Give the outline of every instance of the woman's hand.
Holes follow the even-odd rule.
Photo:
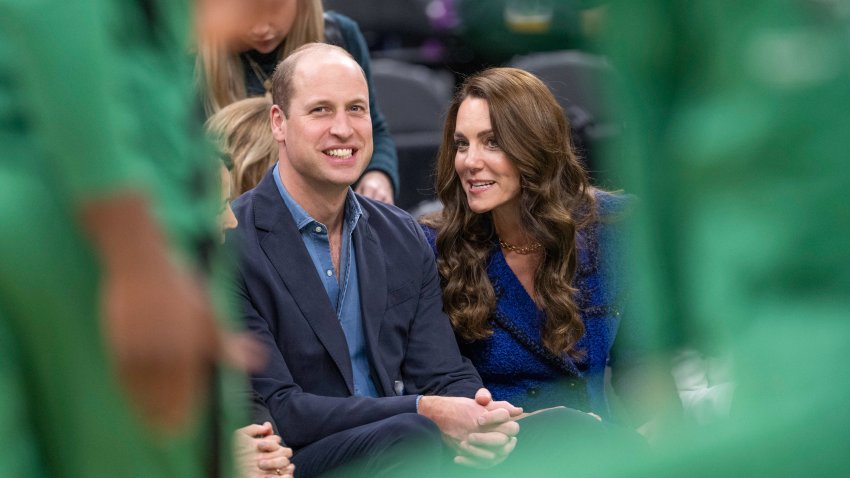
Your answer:
[[[237,466],[241,477],[246,478],[288,477],[293,478],[295,467],[290,461],[292,450],[281,445],[282,439],[278,436],[273,434],[272,426],[268,421],[261,425],[254,424],[237,429],[234,435],[234,442]]]

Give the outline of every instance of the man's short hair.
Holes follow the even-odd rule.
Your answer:
[[[359,65],[351,54],[346,50],[340,47],[330,44],[313,42],[305,44],[298,48],[278,64],[272,76],[272,95],[273,103],[277,105],[282,109],[284,116],[288,118],[291,99],[295,93],[293,79],[297,65],[302,56],[316,52],[322,52],[326,54],[336,53],[340,53],[349,58]]]

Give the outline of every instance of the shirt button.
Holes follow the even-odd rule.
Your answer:
[[[533,397],[537,396],[539,392],[540,391],[536,388],[532,387],[532,388],[527,389],[527,392],[528,396]]]
[[[326,271],[326,275],[329,277],[333,276],[333,271],[329,269]]]
[[[324,232],[323,231],[322,227],[318,226],[315,227],[315,232],[320,233]]]

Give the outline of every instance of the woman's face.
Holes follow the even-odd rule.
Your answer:
[[[470,209],[476,213],[513,209],[517,208],[520,191],[520,173],[514,164],[501,149],[493,132],[490,118],[488,101],[480,98],[468,97],[461,104],[458,110],[454,135],[456,151],[454,167],[465,192]]]
[[[269,53],[278,47],[290,32],[298,14],[298,6],[299,0],[255,0],[251,2],[254,6],[246,14],[244,28],[238,39],[238,51],[256,50],[261,53]]]
[[[231,174],[223,164],[220,168],[221,200],[222,205],[219,215],[219,223],[221,234],[221,242],[224,243],[224,235],[226,230],[236,228],[238,223],[230,204],[230,199],[232,192]]]

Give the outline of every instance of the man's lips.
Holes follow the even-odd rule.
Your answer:
[[[327,149],[322,152],[327,155],[335,158],[342,159],[346,159],[354,155],[358,151],[354,148],[348,147],[343,147],[339,148],[335,148]]]

